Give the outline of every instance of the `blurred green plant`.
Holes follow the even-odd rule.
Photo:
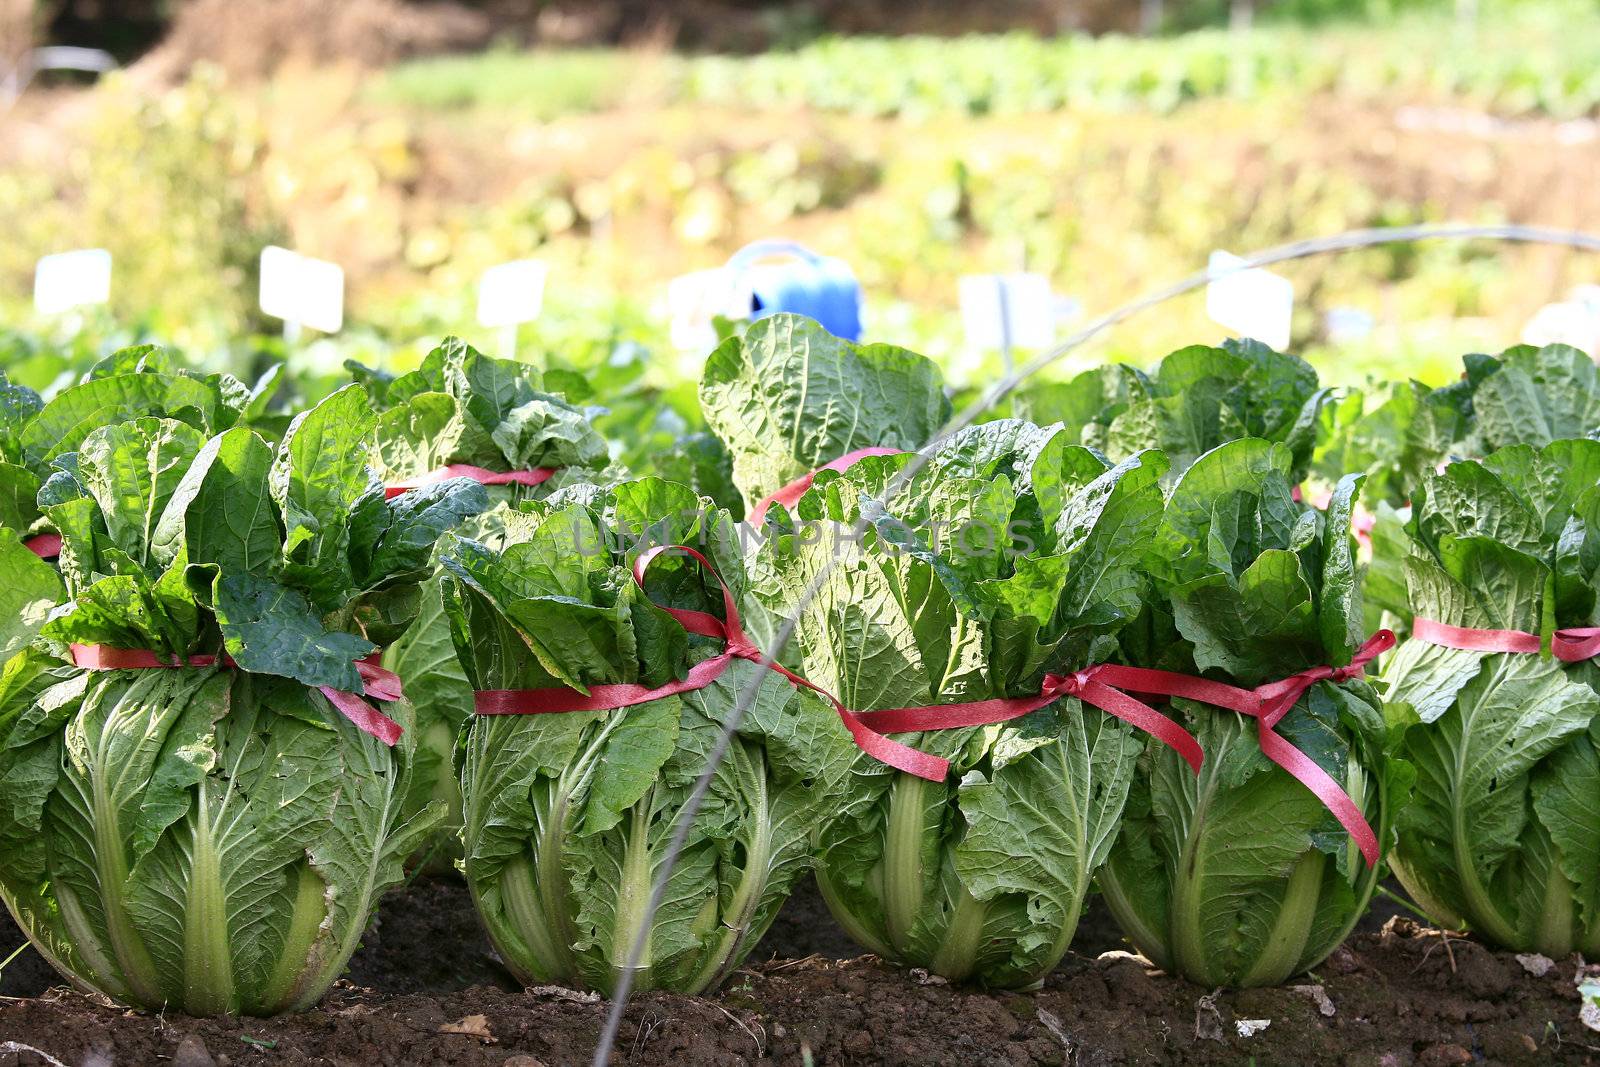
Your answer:
[[[1378,92],[1362,78],[1410,49],[1413,72],[1436,55],[1422,30],[1449,37],[1436,13],[1361,36],[1343,26],[1299,55],[1294,28],[1262,28],[1260,84],[1285,86],[1282,96],[1206,102],[1176,118],[1147,113],[1168,80],[1133,77],[1155,57],[1182,58],[1183,100],[1221,93],[1220,34],[1154,40],[997,38],[822,41],[787,54],[683,59],[672,90],[695,98],[700,74],[725,69],[738,100],[898,114],[896,122],[776,111],[740,116],[705,106],[705,99],[559,130],[559,158],[536,154],[551,132],[527,123],[539,108],[610,107],[622,99],[601,83],[628,74],[639,53],[491,54],[399,66],[365,94],[325,73],[251,88],[225,85],[207,69],[173,91],[150,96],[117,79],[85,98],[69,164],[59,172],[0,168],[0,211],[15,222],[0,250],[0,321],[18,322],[36,256],[71,246],[103,245],[117,257],[110,316],[70,316],[27,341],[0,339],[28,384],[44,390],[81,349],[149,339],[173,343],[204,367],[248,373],[263,360],[287,356],[297,387],[314,400],[348,357],[408,370],[418,351],[389,338],[476,337],[473,297],[480,272],[499,261],[537,255],[553,267],[544,316],[522,332],[528,358],[596,373],[626,344],[651,351],[637,388],[663,391],[696,374],[703,353],[670,354],[661,302],[669,276],[716,263],[745,241],[781,230],[852,263],[869,293],[869,334],[937,357],[958,384],[993,380],[1000,357],[964,348],[953,283],[959,274],[1028,268],[1096,314],[1200,268],[1215,247],[1246,252],[1313,234],[1458,217],[1464,201],[1482,221],[1529,217],[1527,187],[1544,203],[1559,161],[1523,164],[1515,147],[1482,145],[1460,161],[1424,165],[1377,147],[1357,160],[1323,129],[1280,119],[1301,115],[1319,85]],[[1450,370],[1429,353],[1499,346],[1542,298],[1521,258],[1503,248],[1438,244],[1375,249],[1285,266],[1298,290],[1294,348],[1340,383],[1407,373],[1431,381]],[[254,265],[262,244],[295,236],[307,251],[337,259],[349,269],[347,332],[285,352],[255,311]],[[1168,304],[1074,355],[1062,374],[1109,356],[1140,364],[1193,339],[1221,339],[1197,295]],[[1136,113],[968,117],[969,113],[1077,106],[1063,86]],[[1361,309],[1375,320],[1371,336],[1328,345],[1323,316],[1337,307]],[[1573,33],[1545,73],[1600,78],[1565,61],[1600,46]],[[1472,57],[1487,70],[1517,49],[1488,36]],[[1100,95],[1098,76],[1126,61],[1129,90]],[[852,89],[850,79],[880,79],[892,91],[884,107]],[[1430,73],[1429,91],[1456,100],[1449,66]],[[1486,17],[1533,35],[1541,22],[1486,10]],[[480,109],[458,123],[429,120],[433,107]],[[685,428],[663,422],[642,458]],[[1335,83],[1301,76],[1332,62]]]
[[[1367,5],[1304,0],[1298,20],[1291,12],[1242,36],[1220,28],[1158,38],[1064,36],[1048,40],[1024,34],[956,38],[826,38],[795,50],[748,57],[706,56],[692,63],[682,89],[690,97],[726,105],[769,108],[798,106],[876,116],[915,116],[954,111],[977,115],[1085,109],[1169,111],[1189,101],[1219,96],[1336,91],[1347,96],[1406,95],[1457,102],[1506,114],[1542,113],[1563,117],[1591,114],[1600,106],[1600,34],[1572,32],[1575,25],[1593,25],[1594,5],[1588,0],[1489,5],[1475,29],[1458,25],[1443,3],[1395,5],[1429,9],[1395,20],[1377,32],[1369,25],[1304,28],[1301,22]]]
[[[428,57],[407,62],[390,69],[368,89],[367,100],[379,105],[400,105],[447,111],[487,108],[544,121],[566,115],[599,111],[621,103],[627,94],[666,92],[677,78],[680,64],[669,55],[605,49],[544,50],[525,52],[501,48],[474,55]]]
[[[121,77],[111,76],[97,93],[95,106],[63,171],[47,177],[9,169],[0,175],[0,203],[19,220],[23,240],[13,236],[10,253],[0,254],[0,278],[11,291],[27,291],[36,256],[70,247],[106,247],[113,255],[115,280],[111,308],[122,322],[140,324],[185,348],[209,350],[255,325],[255,263],[264,244],[283,241],[284,225],[265,205],[256,179],[261,137],[243,97],[227,92],[218,72],[202,67],[182,87],[152,97]]]

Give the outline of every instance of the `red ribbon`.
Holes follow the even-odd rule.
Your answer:
[[[1445,647],[1472,651],[1529,654],[1542,652],[1543,642],[1539,635],[1523,631],[1459,627],[1423,618],[1415,618],[1412,625],[1412,636],[1425,642]],[[1560,628],[1552,634],[1551,651],[1556,658],[1567,663],[1580,662],[1600,656],[1600,627]]]
[[[802,498],[812,485],[817,475],[824,471],[844,471],[866,457],[902,454],[902,450],[882,447],[868,447],[849,452],[818,469],[786,485],[758,502],[749,512],[748,522],[759,525],[772,505],[781,504],[790,509]]]
[[[479,715],[539,714],[620,709],[668,696],[705,688],[722,675],[736,658],[755,662],[782,675],[793,685],[811,690],[831,703],[859,748],[888,766],[931,781],[943,781],[948,772],[948,761],[897,742],[868,727],[858,715],[825,690],[764,656],[744,633],[733,594],[707,559],[693,548],[681,546],[658,546],[640,555],[634,566],[634,579],[643,588],[645,572],[652,561],[664,552],[681,552],[698,561],[717,580],[722,589],[725,619],[694,610],[663,608],[689,632],[722,640],[726,651],[695,666],[684,679],[653,688],[635,684],[604,684],[592,686],[588,694],[564,687],[523,690],[492,690],[476,692],[475,709]]]
[[[1380,858],[1377,836],[1352,799],[1337,782],[1314,761],[1274,730],[1303,694],[1319,681],[1344,682],[1360,676],[1370,662],[1396,644],[1395,634],[1387,629],[1376,632],[1357,649],[1348,665],[1337,667],[1322,665],[1248,690],[1203,678],[1152,669],[1111,665],[1104,674],[1105,683],[1142,693],[1181,697],[1257,718],[1258,738],[1263,754],[1306,786],[1330,811],[1357,844],[1369,866],[1375,866]]]
[[[452,478],[465,477],[484,485],[496,485],[515,484],[532,487],[544,483],[557,472],[557,468],[539,468],[521,471],[499,472],[468,464],[451,464],[401,482],[386,484],[385,489],[385,498],[393,498],[411,490]]]
[[[1172,747],[1198,773],[1202,758],[1199,745],[1185,729],[1121,690],[1151,695],[1183,697],[1257,718],[1259,743],[1265,755],[1312,791],[1353,837],[1369,865],[1375,865],[1380,857],[1376,835],[1351,798],[1318,764],[1275,731],[1276,726],[1312,684],[1324,680],[1342,682],[1361,675],[1369,662],[1395,645],[1394,633],[1382,629],[1363,644],[1346,667],[1316,666],[1285,679],[1247,690],[1204,678],[1155,669],[1102,664],[1066,677],[1047,675],[1039,697],[997,699],[936,707],[890,709],[861,715],[872,727],[891,732],[975,725],[1018,717],[1068,693],[1136,726]]]
[[[1022,698],[1000,698],[938,707],[887,709],[862,713],[851,711],[829,692],[775,662],[764,664],[798,686],[812,690],[832,704],[860,749],[889,766],[931,781],[943,781],[948,772],[948,761],[894,741],[885,734],[999,723],[1019,717],[1071,694],[1134,725],[1174,748],[1198,772],[1203,756],[1197,742],[1184,728],[1132,697],[1108,687],[1097,680],[1106,667],[1096,667],[1067,676],[1047,675],[1039,695]],[[727,651],[694,667],[684,679],[653,688],[629,683],[594,685],[587,694],[563,687],[528,690],[489,690],[476,693],[476,712],[481,715],[537,714],[618,709],[705,687],[721,675],[736,657],[763,664],[766,656],[744,634],[734,596],[707,559],[695,550],[682,545],[656,547],[638,557],[633,574],[642,589],[648,565],[663,552],[680,551],[692,557],[716,577],[724,595],[724,620],[700,611],[663,608],[689,632],[722,640]]]
[[[218,657],[213,655],[195,655],[183,660],[165,660],[150,650],[113,648],[109,646],[72,644],[70,648],[74,665],[87,670],[112,670],[191,667],[208,667],[218,663]],[[379,711],[359,695],[322,685],[318,690],[359,729],[391,747],[397,743],[403,732],[401,725]],[[401,678],[378,664],[376,654],[354,662],[363,682],[366,695],[379,700],[393,701],[402,699]],[[220,661],[226,668],[237,668],[237,663],[225,654]]]
[[[1371,535],[1377,521],[1377,515],[1358,506],[1354,511],[1352,519],[1352,529],[1359,544],[1368,549],[1372,548],[1372,540]]]
[[[1018,698],[994,698],[958,704],[876,710],[860,714],[863,721],[886,733],[956,728],[997,723],[1024,716],[1065,696],[1073,696],[1144,731],[1175,750],[1197,774],[1203,762],[1203,753],[1196,739],[1180,725],[1140,701],[1107,684],[1108,674],[1118,668],[1103,664],[1067,675],[1046,674],[1038,695]]]
[[[43,559],[51,559],[59,556],[62,545],[61,535],[56,533],[43,533],[23,541],[24,546],[36,555]]]

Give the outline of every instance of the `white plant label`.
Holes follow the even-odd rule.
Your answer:
[[[1348,344],[1362,341],[1371,335],[1375,327],[1375,319],[1370,313],[1360,308],[1341,306],[1328,309],[1324,321],[1324,329],[1328,339],[1336,344]]]
[[[1570,300],[1546,305],[1537,311],[1521,333],[1524,343],[1539,346],[1558,344],[1570,345],[1592,356],[1600,355],[1600,304],[1586,303],[1580,300]]]
[[[263,313],[292,325],[309,327],[325,333],[337,333],[342,326],[344,286],[344,272],[337,264],[303,255],[277,246],[269,246],[262,250],[260,262],[260,307]]]
[[[671,279],[667,294],[672,346],[681,351],[708,351],[717,344],[717,336],[713,320],[718,316],[733,318],[749,316],[748,291],[742,311],[738,305],[739,278],[725,268],[713,268],[694,272]]]
[[[482,326],[492,328],[515,326],[538,318],[542,308],[542,301],[549,267],[541,260],[523,259],[500,264],[485,271],[481,277],[478,292],[477,319]]]
[[[1293,284],[1288,279],[1261,268],[1235,270],[1247,261],[1221,250],[1212,253],[1209,265],[1215,279],[1207,286],[1206,307],[1208,316],[1215,322],[1233,332],[1259,341],[1279,351],[1286,350],[1290,343],[1294,295]]]
[[[34,296],[35,309],[43,315],[57,314],[77,307],[107,303],[110,295],[112,260],[110,252],[103,249],[84,249],[43,256],[36,265]]]
[[[959,298],[965,336],[968,345],[979,350],[1025,349],[1035,350],[1050,348],[1055,342],[1059,307],[1046,276],[1035,273],[962,276],[959,281]]]

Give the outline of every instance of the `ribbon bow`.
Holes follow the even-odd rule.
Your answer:
[[[194,667],[210,667],[219,662],[219,657],[207,654],[168,660],[147,649],[124,649],[98,645],[71,644],[70,649],[74,665],[87,670],[111,670]],[[377,709],[360,695],[328,686],[318,686],[318,690],[357,728],[391,747],[398,742],[403,732],[400,725]],[[377,663],[378,652],[354,662],[366,695],[381,701],[395,701],[403,698],[401,678]],[[236,669],[238,664],[229,656],[222,655],[220,662],[225,668]]]
[[[414,489],[457,477],[465,477],[484,485],[496,485],[515,484],[527,486],[537,486],[548,480],[557,472],[557,468],[536,468],[531,470],[499,472],[468,464],[450,464],[404,481],[385,485],[385,498],[391,499]]]
[[[861,460],[870,456],[902,455],[902,450],[882,447],[867,447],[850,452],[784,486],[758,502],[748,513],[748,522],[759,525],[772,505],[781,504],[790,509],[800,500],[813,484],[816,477],[823,471],[844,471]]]
[[[1425,642],[1445,647],[1471,651],[1537,654],[1544,648],[1540,635],[1518,630],[1480,629],[1454,626],[1423,618],[1413,620],[1412,636]],[[1555,658],[1567,663],[1582,662],[1600,655],[1600,627],[1559,628],[1552,635],[1551,650]]]
[[[642,590],[649,565],[663,553],[680,552],[699,562],[721,587],[725,618],[689,609],[662,608],[689,632],[723,641],[725,651],[692,667],[685,678],[655,688],[628,683],[593,685],[586,694],[564,687],[524,690],[488,690],[475,693],[475,711],[480,715],[537,714],[621,709],[668,696],[705,688],[723,674],[735,659],[748,660],[778,673],[794,685],[815,692],[832,705],[860,750],[894,768],[934,782],[943,781],[948,772],[948,761],[897,742],[872,729],[829,692],[766,657],[744,633],[735,598],[712,564],[694,548],[680,545],[655,547],[640,555],[633,568],[634,579]]]
[[[1330,811],[1358,845],[1368,865],[1376,865],[1380,854],[1376,834],[1346,791],[1313,760],[1274,729],[1311,687],[1321,681],[1344,682],[1360,676],[1368,664],[1395,645],[1395,635],[1387,629],[1374,633],[1357,649],[1348,665],[1337,667],[1320,665],[1248,690],[1208,679],[1155,669],[1109,665],[1101,669],[1101,678],[1106,684],[1147,694],[1175,696],[1226,709],[1257,719],[1258,741],[1264,755],[1307,787]]]
[[[887,733],[958,728],[1004,722],[1029,714],[1065,696],[1073,696],[1144,731],[1175,750],[1197,774],[1203,764],[1203,753],[1197,741],[1185,728],[1139,700],[1107,684],[1105,679],[1112,666],[1101,664],[1067,675],[1045,674],[1038,695],[1016,698],[994,698],[957,704],[885,709],[861,713],[860,718],[872,727]]]

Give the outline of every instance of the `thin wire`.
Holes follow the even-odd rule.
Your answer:
[[[1425,225],[1360,229],[1328,237],[1292,242],[1245,256],[1225,267],[1201,271],[1156,290],[1097,319],[1046,352],[1003,376],[997,383],[974,399],[910,460],[884,490],[884,505],[928,463],[937,447],[954,434],[964,430],[1029,377],[1061,359],[1075,349],[1139,313],[1238,272],[1323,254],[1386,244],[1433,240],[1489,240],[1553,245],[1600,253],[1600,236],[1561,228],[1509,225]],[[651,892],[639,930],[635,933],[593,1061],[593,1067],[608,1067],[633,984],[670,877],[719,766],[777,656],[786,648],[806,610],[821,590],[839,557],[833,556],[805,588],[759,662],[757,674],[740,688],[737,700],[723,720],[721,733],[704,770],[682,809]],[[853,526],[850,541],[860,540],[869,524],[864,516]]]

